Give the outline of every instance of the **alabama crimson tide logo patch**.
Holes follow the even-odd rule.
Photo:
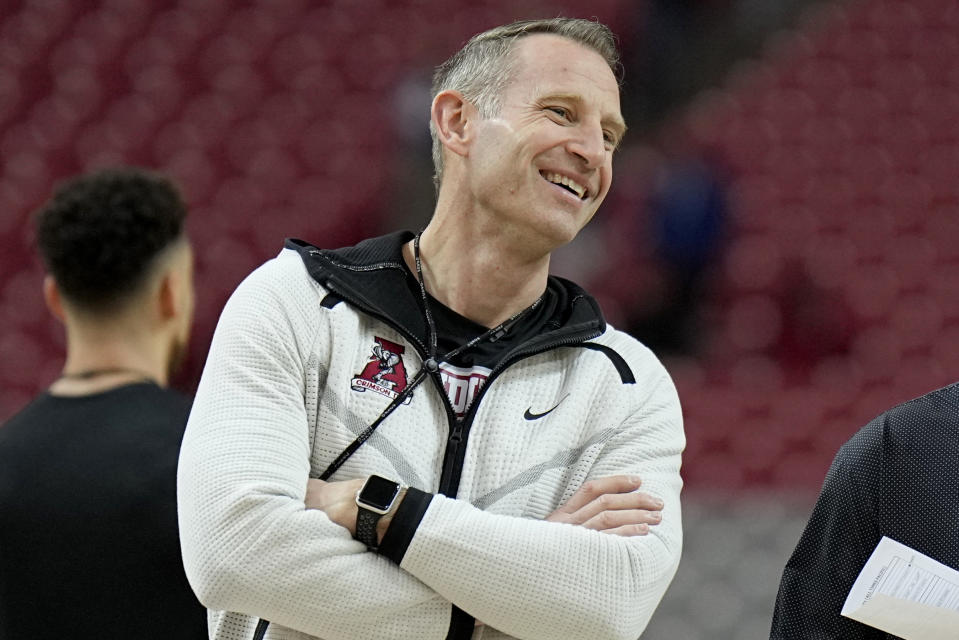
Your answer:
[[[372,349],[371,359],[366,365],[361,373],[357,374],[351,381],[351,388],[356,391],[363,392],[370,390],[390,398],[395,398],[407,388],[407,378],[404,363],[402,357],[405,347],[380,337],[374,337],[375,343]],[[403,403],[408,404],[412,398],[407,398]]]

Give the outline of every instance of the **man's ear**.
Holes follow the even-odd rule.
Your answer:
[[[58,286],[52,275],[48,275],[44,277],[43,288],[43,292],[45,303],[49,311],[61,322],[65,322],[65,314],[61,297]]]
[[[458,155],[466,157],[471,139],[472,129],[471,125],[478,114],[475,108],[460,92],[453,90],[444,90],[437,94],[432,102],[431,117],[438,138],[445,148]]]
[[[182,298],[179,289],[186,283],[180,282],[179,274],[177,274],[175,269],[167,268],[163,273],[159,284],[158,295],[159,311],[162,319],[167,320],[174,317],[183,312],[181,302]]]
[[[176,318],[186,318],[186,324],[192,323],[194,309],[193,266],[193,251],[188,243],[183,243],[171,249],[170,255],[165,257],[163,269],[160,273],[155,298],[160,319],[164,321]]]

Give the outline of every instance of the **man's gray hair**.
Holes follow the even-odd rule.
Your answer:
[[[488,30],[474,36],[450,58],[435,69],[433,76],[431,99],[444,90],[457,90],[475,107],[484,118],[494,117],[500,113],[502,93],[512,76],[513,69],[511,53],[516,40],[534,34],[553,34],[567,38],[595,51],[604,58],[618,81],[621,77],[621,68],[615,36],[608,27],[596,21],[557,17],[559,18],[520,21]],[[434,125],[431,119],[432,154],[435,172],[434,180],[438,190],[443,175],[443,150]]]

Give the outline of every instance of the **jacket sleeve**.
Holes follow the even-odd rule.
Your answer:
[[[210,609],[243,613],[328,640],[344,638],[444,638],[450,622],[451,605],[423,583],[385,559],[369,552],[321,511],[305,509],[304,500],[310,469],[309,423],[305,401],[316,366],[308,366],[308,355],[324,334],[315,283],[307,278],[300,259],[289,251],[252,274],[238,289],[222,312],[183,441],[178,470],[178,506],[183,558],[189,581],[201,602]]]
[[[622,537],[567,524],[489,513],[460,500],[434,496],[416,530],[399,566],[482,622],[502,632],[526,640],[565,638],[634,639],[641,634],[676,571],[681,553],[680,458],[685,443],[678,400],[672,382],[658,363],[647,379],[639,380],[637,386],[649,391],[624,424],[609,426],[617,432],[604,446],[585,479],[601,478],[616,474],[638,474],[643,480],[643,490],[661,498],[665,504],[662,522],[644,536]]]
[[[895,637],[856,621],[841,616],[841,610],[850,589],[881,537],[871,487],[877,483],[879,475],[872,462],[882,458],[871,432],[877,423],[873,422],[861,431],[838,452],[828,472],[813,512],[801,537],[784,570],[777,597],[770,636],[771,640],[798,640],[812,638],[827,640],[882,640]]]

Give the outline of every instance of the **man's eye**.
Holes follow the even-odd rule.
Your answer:
[[[568,119],[569,117],[569,111],[562,107],[548,107],[549,110],[563,118]]]

